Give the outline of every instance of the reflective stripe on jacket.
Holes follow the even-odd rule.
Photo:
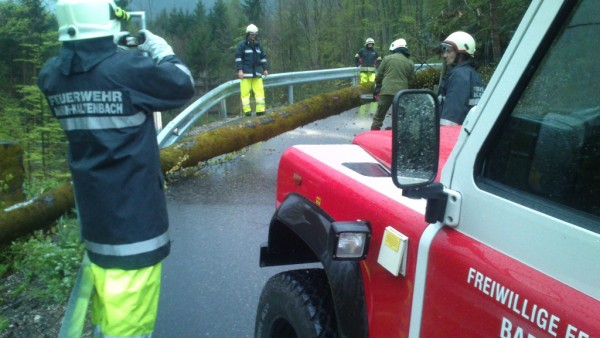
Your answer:
[[[69,161],[83,237],[91,262],[105,268],[136,269],[157,264],[169,254],[168,221],[163,180],[152,112],[178,108],[186,103],[194,94],[193,81],[189,72],[174,55],[163,58],[158,65],[138,51],[120,51],[110,38],[64,42],[59,55],[49,60],[40,73],[38,83],[47,100],[52,111],[65,131],[69,142]]]
[[[264,70],[268,70],[269,68],[267,60],[267,56],[259,41],[252,42],[247,39],[245,39],[239,43],[237,47],[235,56],[236,70],[242,70],[245,78],[260,77],[262,76]]]
[[[362,66],[361,71],[368,71],[375,72],[379,62],[381,59],[378,53],[375,49],[371,49],[364,47],[358,51],[358,52],[355,56],[355,67]]]

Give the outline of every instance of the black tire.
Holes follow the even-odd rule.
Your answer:
[[[335,313],[327,278],[324,269],[307,269],[282,272],[270,278],[264,286],[258,306],[255,329],[255,338],[337,338]]]

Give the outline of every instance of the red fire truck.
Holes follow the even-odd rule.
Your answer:
[[[536,337],[586,338],[600,336],[600,168],[600,4],[598,0],[533,0],[478,104],[470,113],[462,126],[439,127],[438,102],[432,92],[420,90],[400,91],[394,98],[391,131],[364,132],[347,145],[298,145],[285,150],[279,165],[275,213],[270,224],[268,241],[261,249],[260,266],[276,266],[311,263],[276,274],[265,284],[257,309],[255,337],[473,337],[529,338]]]

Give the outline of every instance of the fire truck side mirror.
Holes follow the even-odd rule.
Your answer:
[[[427,186],[436,179],[438,167],[440,128],[439,121],[438,102],[433,92],[429,90],[408,89],[398,92],[394,97],[392,108],[392,143],[392,176],[394,184],[398,187],[406,190],[417,189]]]

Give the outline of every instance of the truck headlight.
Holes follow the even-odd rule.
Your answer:
[[[370,240],[370,229],[368,223],[363,221],[357,221],[355,222],[334,222],[332,223],[328,237],[328,245],[331,256],[336,260],[362,260],[366,258]]]

